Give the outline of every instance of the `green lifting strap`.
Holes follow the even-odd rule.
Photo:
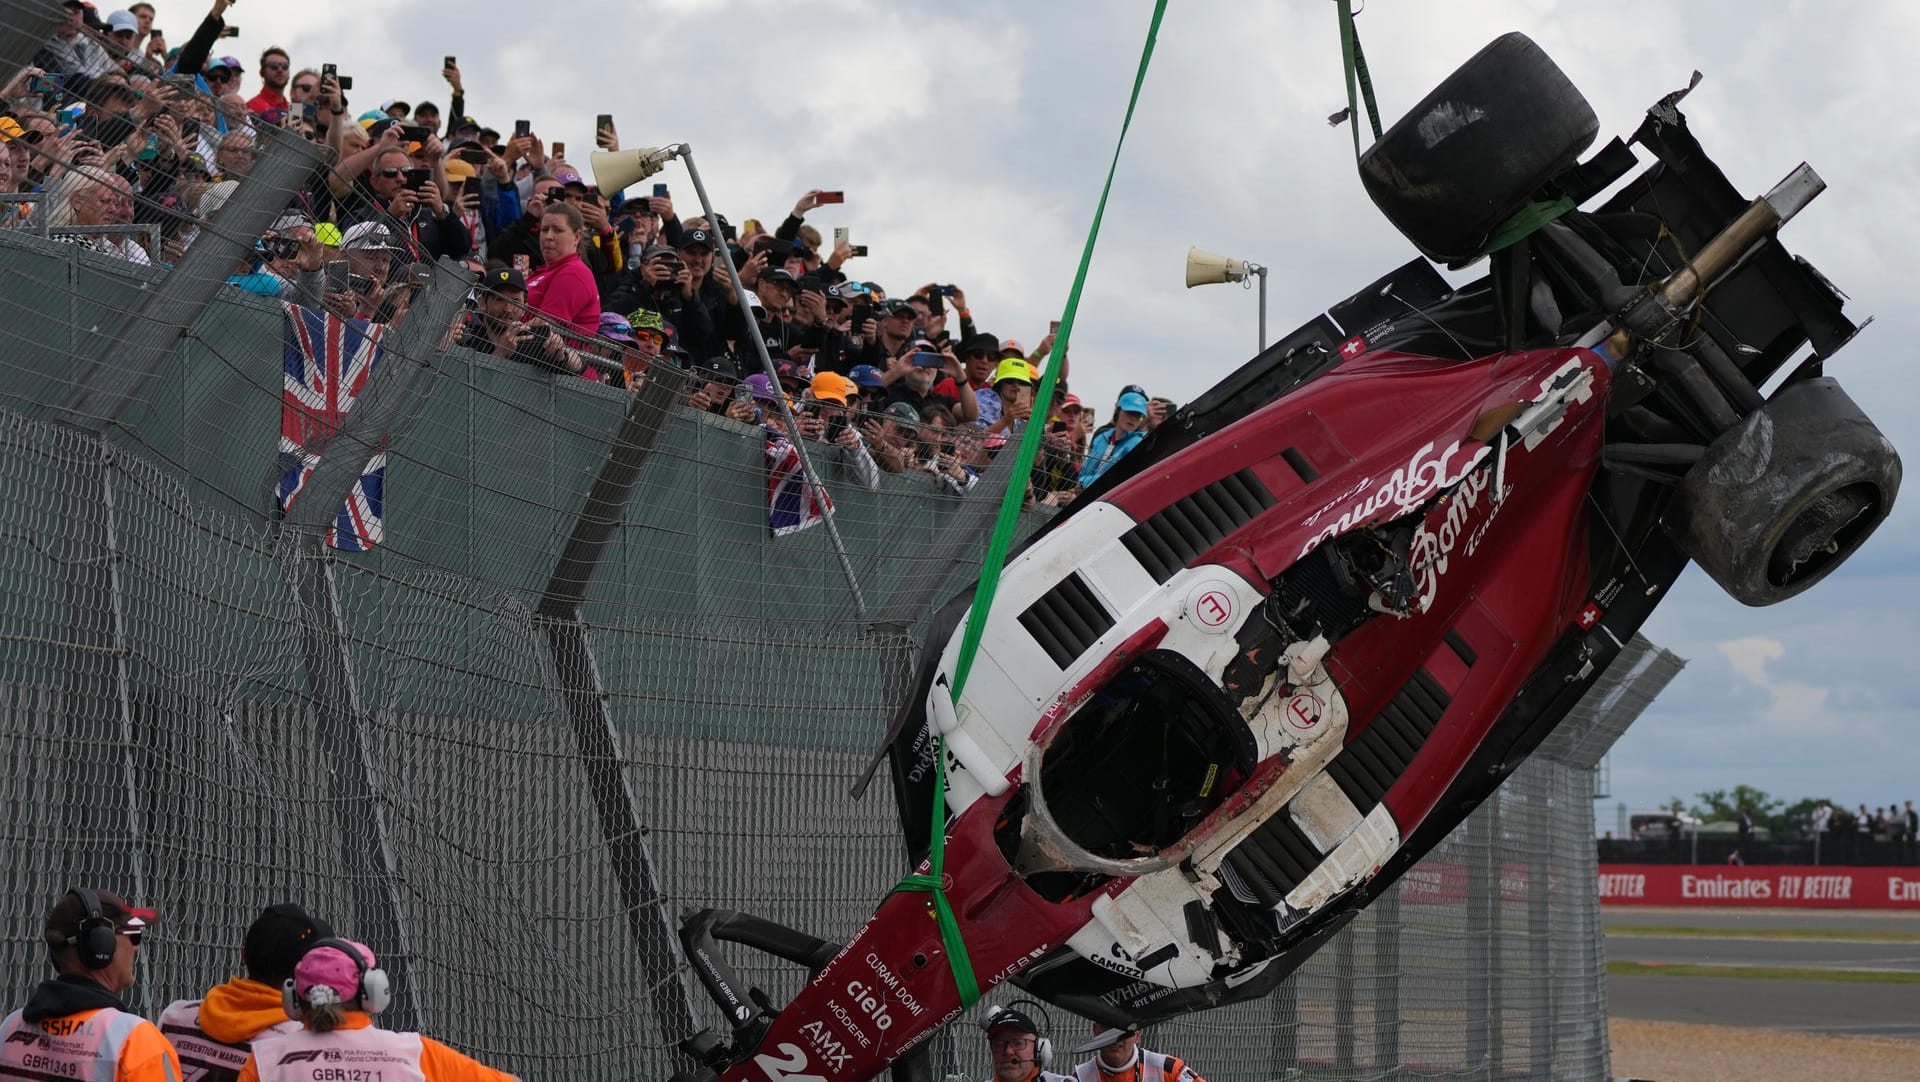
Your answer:
[[[1374,140],[1378,140],[1382,133],[1374,91],[1354,21],[1351,0],[1338,0],[1339,26],[1348,100],[1348,120],[1352,134],[1357,160],[1361,153],[1356,96],[1356,84],[1361,99],[1364,103]]]
[[[984,627],[1028,487],[1025,481],[1036,459],[1044,424],[1027,423],[1023,431],[1012,467],[1012,480],[1001,503],[955,665],[951,694],[957,708],[984,631]],[[944,736],[936,732],[929,873],[905,877],[894,891],[926,891],[932,894],[932,904],[963,1007],[971,1007],[981,996],[960,928],[942,884],[946,828]],[[1065,356],[1124,141],[1140,95],[1168,0],[1157,0],[1116,147],[1056,336],[1053,357],[1056,362]],[[1049,362],[1034,401],[1049,402],[1062,364]]]
[[[1500,251],[1539,230],[1547,224],[1574,209],[1576,204],[1570,197],[1562,197],[1551,201],[1532,202],[1523,207],[1500,226],[1488,241],[1482,254],[1490,254]]]

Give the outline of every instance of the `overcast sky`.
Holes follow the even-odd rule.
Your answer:
[[[447,103],[440,58],[455,53],[467,75],[469,112],[503,131],[522,116],[581,163],[597,112],[613,113],[626,144],[691,141],[720,212],[775,223],[807,187],[845,189],[847,202],[810,217],[824,232],[844,224],[873,251],[853,272],[904,293],[932,279],[962,285],[983,328],[1032,345],[1063,306],[1119,125],[1152,7],[1142,0],[942,4],[868,0],[576,0],[554,5],[355,0],[289,5],[247,0],[229,14],[243,32],[231,51],[249,63],[271,42],[288,47],[298,67],[332,61],[357,78],[356,109],[393,97]],[[1878,320],[1828,368],[1909,455],[1918,447],[1913,254],[1920,246],[1920,112],[1910,104],[1920,5],[1903,0],[1849,2],[1505,0],[1371,0],[1358,21],[1387,124],[1484,43],[1509,29],[1529,33],[1567,70],[1600,115],[1603,138],[1630,134],[1646,106],[1700,69],[1707,79],[1684,105],[1696,132],[1739,188],[1758,195],[1804,159],[1824,175],[1830,190],[1786,229],[1785,240],[1851,296],[1850,316]],[[1246,4],[1221,1],[1172,4],[1118,175],[1075,333],[1073,388],[1105,405],[1125,382],[1187,401],[1247,359],[1256,345],[1255,296],[1230,285],[1183,289],[1184,254],[1190,244],[1270,265],[1270,333],[1277,337],[1414,253],[1367,202],[1354,173],[1350,137],[1324,120],[1345,102],[1333,5],[1322,0]],[[1747,610],[1690,570],[1646,630],[1691,663],[1612,755],[1613,796],[1636,807],[1744,782],[1787,796],[1829,795],[1850,805],[1920,798],[1920,641],[1915,492],[1865,550],[1812,594],[1766,610]],[[161,0],[156,22],[181,43],[201,12]],[[693,195],[677,166],[665,176],[685,214]]]

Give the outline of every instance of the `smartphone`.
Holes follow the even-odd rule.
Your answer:
[[[735,385],[732,394],[732,400],[739,402],[747,402],[751,400],[752,394],[752,386],[743,382]]]
[[[432,170],[425,168],[409,168],[404,171],[404,186],[411,189],[420,189],[432,181]]]
[[[530,258],[526,253],[516,254],[513,258],[513,265],[515,269],[523,275],[529,273],[531,268]]]
[[[482,178],[477,175],[463,179],[456,187],[456,198],[461,198],[467,195],[483,195]]]
[[[30,82],[29,93],[40,95],[58,95],[62,89],[64,78],[63,73],[53,72],[34,77]]]
[[[411,142],[425,143],[434,134],[425,126],[413,124],[403,124],[401,128],[403,138]]]
[[[463,147],[456,153],[460,159],[477,166],[485,166],[489,160],[489,155],[484,148],[476,146],[474,147]]]
[[[862,300],[851,307],[851,325],[857,333],[859,327],[874,316],[874,304],[869,300]]]
[[[868,255],[868,245],[852,245],[850,255],[853,257],[864,257]]]
[[[368,276],[349,273],[347,280],[349,291],[359,294],[370,293],[374,287],[374,280]]]
[[[608,130],[613,128],[613,120],[611,114],[598,114],[596,118],[596,130],[601,131]]]
[[[332,260],[324,264],[324,287],[326,291],[336,293],[345,292],[349,289],[350,265],[347,260]]]
[[[1061,324],[1061,321],[1057,320],[1051,320],[1049,326],[1049,334],[1057,334]]]
[[[839,204],[844,203],[844,191],[821,191],[817,198],[817,202],[822,205],[829,204]]]
[[[519,119],[514,122],[513,138],[520,138],[530,135],[530,121],[523,119]]]
[[[240,30],[237,26],[228,25],[221,30],[219,36],[221,38],[233,38],[239,36]]]
[[[664,183],[655,183],[652,188],[652,197],[657,198],[669,198],[669,192],[668,185]]]
[[[562,142],[555,142],[551,145],[550,156],[556,158],[564,159],[565,155],[565,144]]]
[[[951,284],[938,286],[940,295],[944,297],[949,297],[954,295],[958,292],[956,286]]]
[[[848,244],[850,239],[850,231],[849,227],[842,226],[834,228],[834,248],[837,249],[842,246]]]
[[[457,58],[453,55],[448,55],[444,57],[443,68],[453,68],[457,67]]]

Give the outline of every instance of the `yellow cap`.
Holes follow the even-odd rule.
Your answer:
[[[315,228],[316,238],[325,246],[337,248],[341,245],[343,237],[338,226],[330,222],[321,222]]]

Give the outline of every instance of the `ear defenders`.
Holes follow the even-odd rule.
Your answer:
[[[117,927],[114,921],[105,916],[97,893],[89,887],[78,887],[70,890],[68,894],[78,897],[86,911],[69,942],[75,949],[78,958],[88,970],[102,970],[112,963],[117,952]]]
[[[1025,1011],[1013,1010],[1017,1006],[1031,1007],[1043,1020],[1035,1025],[1043,1031],[1036,1035],[1034,1065],[1038,1071],[1045,1072],[1049,1070],[1052,1062],[1054,1049],[1050,1034],[1051,1028],[1051,1017],[1041,1004],[1027,999],[1012,1000],[1007,1006],[995,1006],[989,1009],[986,1017],[981,1024],[983,1031],[991,1031],[998,1022],[1003,1013],[1010,1013],[1018,1017],[1031,1018]]]
[[[359,1002],[361,1008],[370,1014],[378,1014],[391,1003],[391,988],[389,978],[383,969],[369,967],[359,949],[345,941],[331,936],[314,940],[306,953],[329,947],[347,956],[353,963],[357,972],[355,994],[348,999]],[[282,985],[282,1001],[285,1012],[289,1018],[302,1019],[306,1016],[307,1006],[296,993],[296,980],[291,978]]]

